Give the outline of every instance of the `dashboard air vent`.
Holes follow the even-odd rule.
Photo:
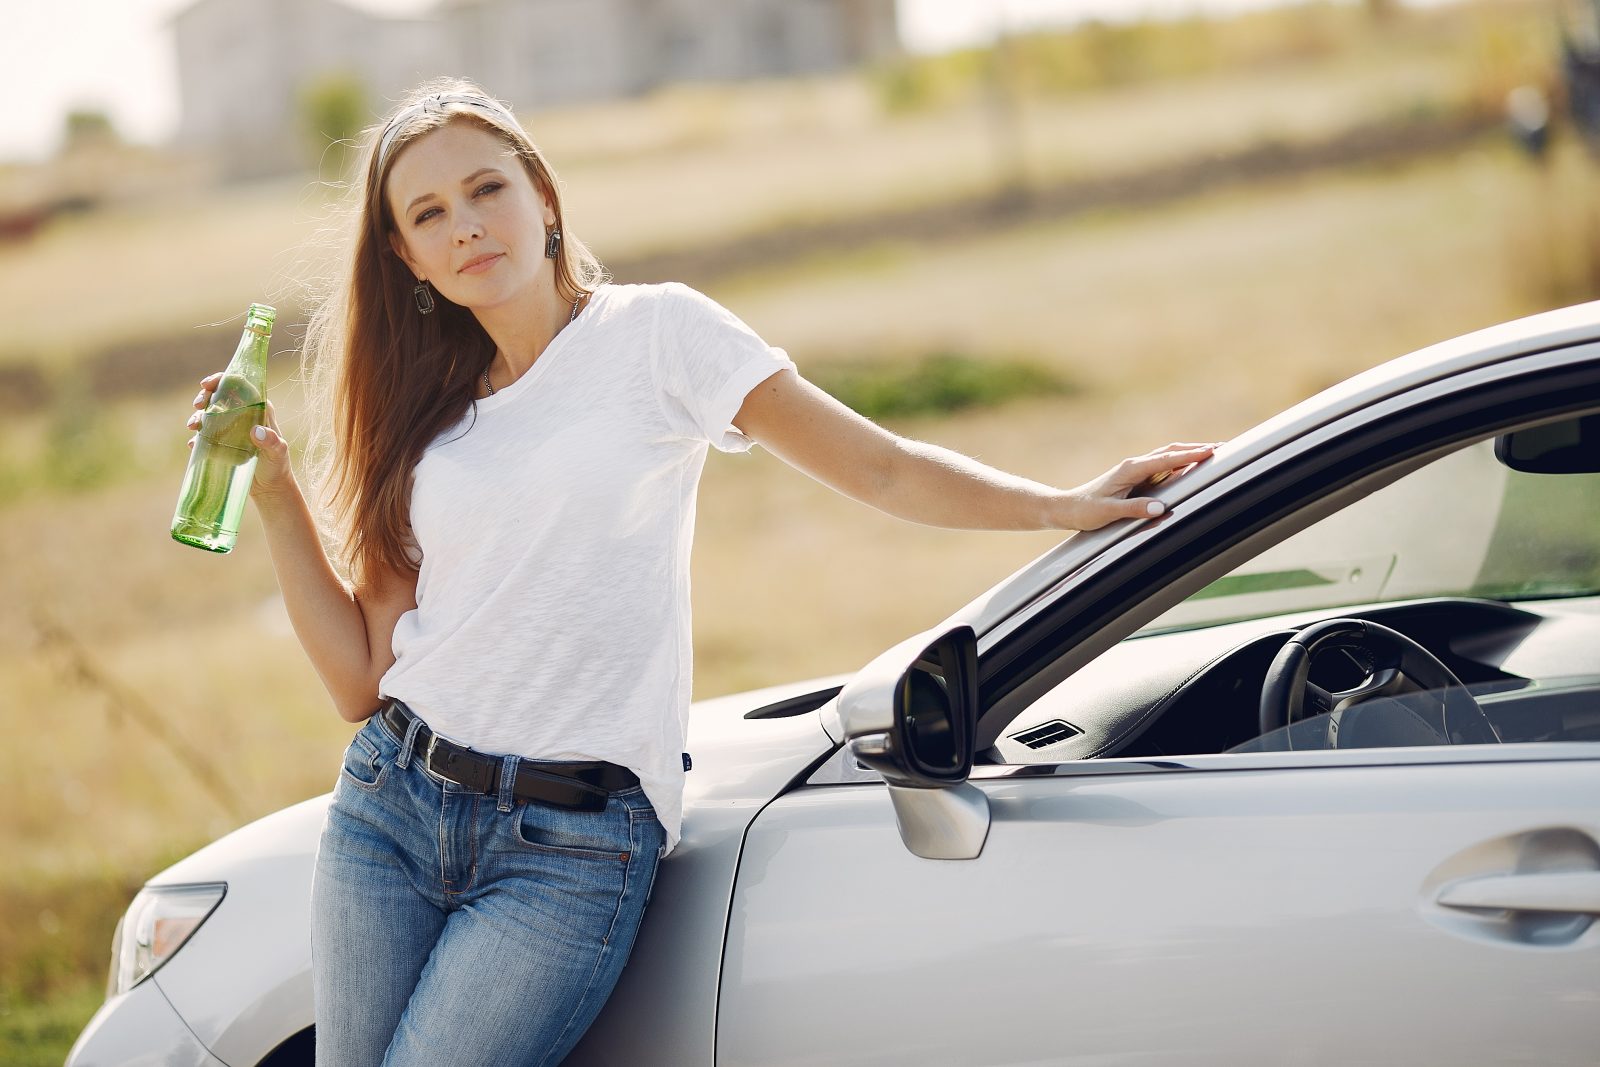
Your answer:
[[[1080,729],[1062,720],[1055,720],[1012,735],[1012,739],[1034,749],[1044,748],[1082,733]]]

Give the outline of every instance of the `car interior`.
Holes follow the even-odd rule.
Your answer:
[[[1215,753],[1600,740],[1600,414],[1585,412],[1460,446],[1279,540],[1171,607],[1031,701],[977,755],[977,764],[1048,764],[1091,759],[1135,760]]]

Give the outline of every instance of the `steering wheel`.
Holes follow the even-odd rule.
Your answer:
[[[1263,736],[1320,713],[1330,715],[1330,747],[1337,747],[1340,714],[1362,702],[1421,690],[1430,691],[1439,726],[1418,715],[1399,710],[1388,720],[1397,736],[1384,739],[1390,744],[1499,743],[1500,738],[1493,724],[1453,671],[1420,644],[1396,630],[1365,619],[1337,618],[1304,627],[1283,646],[1268,668],[1260,698],[1259,725]],[[1313,658],[1336,648],[1349,650],[1365,672],[1361,681],[1347,689],[1331,693],[1308,681]]]

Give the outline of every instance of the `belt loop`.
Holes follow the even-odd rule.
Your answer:
[[[414,749],[415,741],[424,724],[420,717],[413,715],[409,724],[402,744],[397,764],[402,770],[408,768]]]
[[[498,794],[497,811],[504,813],[513,811],[514,792],[515,782],[520,756],[513,754],[504,755],[502,764]]]

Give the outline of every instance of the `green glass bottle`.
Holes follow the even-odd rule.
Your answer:
[[[246,324],[237,349],[204,412],[184,476],[170,535],[179,542],[215,552],[228,553],[234,546],[257,460],[253,429],[265,421],[267,354],[276,309],[266,305],[252,304],[247,313]]]

